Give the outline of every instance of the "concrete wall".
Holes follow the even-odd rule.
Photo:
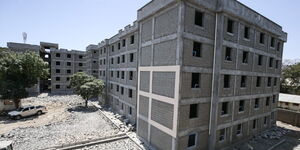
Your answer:
[[[300,114],[299,112],[286,109],[278,109],[278,115],[277,120],[287,123],[294,126],[298,126],[299,128],[300,124]]]

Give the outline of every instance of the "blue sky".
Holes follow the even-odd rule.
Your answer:
[[[5,47],[7,42],[22,42],[22,32],[27,32],[28,36],[27,43],[32,44],[39,44],[40,41],[58,43],[61,48],[84,50],[88,44],[97,44],[102,40],[110,37],[116,34],[118,30],[133,22],[137,15],[136,11],[151,0],[0,0],[0,47]],[[300,34],[300,8],[300,0],[291,0],[287,1],[277,0],[238,0],[272,20],[281,25],[284,31],[288,33],[288,41],[285,45],[283,59],[295,59],[300,58],[298,42]]]

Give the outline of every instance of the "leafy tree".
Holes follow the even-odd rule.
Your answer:
[[[88,74],[81,72],[79,72],[71,76],[70,85],[72,89],[73,89],[75,93],[81,96],[85,101],[85,106],[86,108],[88,104],[88,100],[94,97],[101,95],[104,88],[104,84],[102,80],[97,79],[92,76],[86,75]]]
[[[282,70],[281,88],[281,92],[285,93],[296,94],[300,95],[300,62],[298,62],[296,63],[287,65],[286,64]]]
[[[41,59],[36,53],[30,52],[21,53],[17,53],[10,51],[0,51],[0,94],[2,99],[12,99],[14,102],[17,108],[19,107],[20,99],[28,96],[26,89],[31,87],[38,83],[38,78],[46,78],[49,73],[48,68],[48,64]]]

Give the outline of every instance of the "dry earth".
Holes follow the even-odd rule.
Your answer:
[[[69,144],[86,140],[95,139],[102,137],[110,136],[119,133],[119,130],[113,127],[109,122],[105,121],[104,117],[96,107],[91,106],[87,109],[80,107],[84,101],[80,97],[75,95],[59,96],[49,96],[44,94],[37,97],[33,97],[25,99],[22,101],[24,105],[43,105],[47,107],[48,113],[38,116],[27,117],[17,121],[4,117],[0,117],[0,141],[5,140],[12,140],[14,143],[14,149],[19,150],[30,150],[43,149],[49,147],[65,144]]]

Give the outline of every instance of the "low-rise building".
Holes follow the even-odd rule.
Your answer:
[[[296,126],[300,127],[300,96],[298,95],[294,95],[281,93],[279,94],[278,109],[278,115],[277,120],[290,124]]]

